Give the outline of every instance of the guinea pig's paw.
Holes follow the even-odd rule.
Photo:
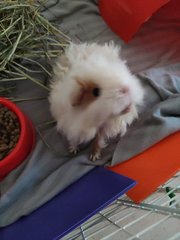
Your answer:
[[[100,159],[101,155],[100,152],[95,152],[90,155],[90,159],[92,162],[96,162],[95,161]]]
[[[74,155],[76,155],[79,151],[79,147],[74,145],[69,145],[69,152]]]
[[[125,121],[122,121],[120,129],[120,135],[121,137],[124,136],[127,130],[127,125]]]

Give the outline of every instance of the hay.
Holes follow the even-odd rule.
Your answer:
[[[33,73],[40,72],[49,77],[52,75],[48,69],[47,65],[50,65],[52,58],[56,57],[61,52],[63,52],[65,47],[70,43],[70,39],[46,19],[42,16],[40,11],[45,1],[25,0],[4,0],[0,2],[0,85],[0,96],[2,91],[11,91],[3,87],[3,83],[20,81],[28,79],[32,81],[47,90],[48,90],[48,86],[38,79],[33,76]]]

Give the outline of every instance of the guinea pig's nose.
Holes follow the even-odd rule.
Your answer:
[[[128,94],[129,92],[129,88],[125,86],[121,88],[120,87],[119,92],[121,94]]]

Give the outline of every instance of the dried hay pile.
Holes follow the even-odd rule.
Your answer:
[[[33,65],[37,71],[49,76],[51,75],[47,68],[41,63],[45,61],[46,65],[50,64],[52,58],[56,57],[61,52],[63,52],[64,48],[70,43],[70,39],[46,19],[41,14],[41,9],[45,1],[27,0],[2,0],[0,3],[0,96],[7,95],[14,88],[8,83],[27,79],[31,80],[42,87],[48,90],[48,87],[40,80],[32,76],[33,70],[30,66]]]

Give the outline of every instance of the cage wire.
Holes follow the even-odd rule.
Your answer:
[[[179,172],[167,182],[158,188],[157,191],[140,204],[136,204],[125,195],[124,195],[95,215],[79,227],[61,239],[66,240],[136,240],[180,240],[180,172]]]

